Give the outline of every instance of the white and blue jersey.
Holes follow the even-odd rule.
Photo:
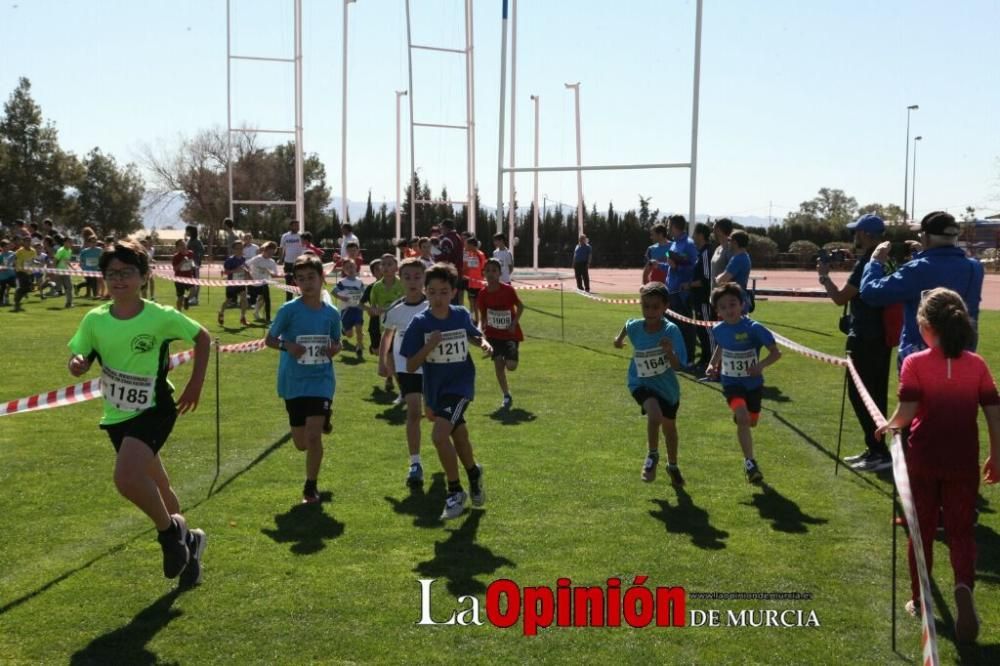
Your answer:
[[[718,322],[712,329],[715,342],[720,348],[721,360],[720,373],[722,386],[741,386],[748,390],[760,388],[764,385],[763,375],[751,376],[748,371],[759,363],[759,350],[763,347],[771,347],[775,345],[774,337],[766,327],[744,315],[736,324],[729,324],[723,321]]]
[[[437,414],[440,410],[438,406],[443,397],[449,395],[457,396],[470,400],[474,398],[475,376],[475,366],[469,354],[469,337],[482,337],[481,331],[473,324],[468,310],[460,306],[450,306],[448,316],[443,319],[436,318],[429,309],[414,316],[406,330],[400,350],[401,357],[409,358],[418,353],[425,345],[431,333],[440,331],[443,339],[427,357],[422,365],[423,375],[423,394],[427,406]]]
[[[324,303],[315,309],[306,305],[299,297],[286,303],[279,308],[269,331],[269,336],[306,346],[306,353],[298,359],[288,352],[281,352],[277,378],[277,391],[279,396],[286,400],[302,397],[332,398],[335,390],[335,375],[332,361],[326,353],[330,342],[339,342],[341,337],[341,317],[337,309],[331,305]]]
[[[659,329],[652,333],[645,331],[645,319],[633,319],[626,322],[625,329],[630,343],[634,349],[628,372],[628,388],[631,393],[641,387],[647,388],[671,403],[679,403],[680,391],[678,380],[660,343],[663,338],[669,338],[682,366],[687,362],[684,341],[679,329],[676,325],[663,318]]]

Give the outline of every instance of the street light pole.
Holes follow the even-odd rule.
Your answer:
[[[582,166],[581,147],[580,106],[580,82],[572,84],[568,83],[564,84],[566,88],[574,90],[575,104],[576,143],[577,163],[577,167]],[[578,235],[584,235],[583,212],[582,175],[582,170],[577,169],[578,198],[577,212],[578,228]]]
[[[538,270],[539,221],[538,200],[538,171],[535,171],[533,183],[533,269]],[[539,164],[539,96],[535,95],[529,96],[534,103],[534,166],[537,168]]]
[[[906,141],[906,151],[904,175],[904,194],[903,201],[904,223],[908,222],[909,218],[907,214],[907,200],[909,180],[909,172],[910,121],[910,112],[920,108],[917,104],[907,106],[907,118]]]
[[[397,240],[401,238],[401,147],[401,97],[408,94],[408,90],[395,90],[396,98],[396,197],[395,220],[395,236]],[[411,206],[414,205],[412,202],[415,196],[411,196]]]
[[[341,145],[342,155],[342,186],[341,225],[347,223],[347,60],[348,38],[348,5],[356,0],[344,0],[343,9],[342,68],[342,141]]]
[[[912,179],[911,202],[910,210],[915,219],[915,194],[917,154],[917,142],[922,140],[923,136],[916,136],[913,141],[913,170]]]

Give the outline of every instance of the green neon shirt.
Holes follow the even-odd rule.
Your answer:
[[[138,315],[126,320],[117,319],[111,313],[111,303],[107,303],[91,310],[86,314],[68,345],[72,353],[87,356],[95,354],[102,367],[101,386],[104,397],[104,411],[100,425],[110,425],[126,421],[155,406],[158,399],[168,398],[174,387],[167,379],[169,361],[169,343],[176,340],[193,341],[201,330],[201,325],[173,308],[148,301],[143,301],[144,307]]]
[[[66,269],[70,267],[69,264],[72,258],[72,249],[71,249],[64,246],[59,248],[55,254],[56,268],[61,269]]]

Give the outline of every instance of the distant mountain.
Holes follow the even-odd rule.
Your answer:
[[[184,195],[179,192],[169,193],[146,191],[141,206],[141,212],[144,228],[153,229],[170,227],[182,228],[185,224],[180,215],[185,203]],[[753,216],[730,216],[733,221],[744,226],[759,227],[767,227],[769,222],[768,218]],[[348,212],[351,220],[358,220],[364,216],[367,205],[366,201],[358,202],[348,199]],[[696,217],[696,221],[714,220],[724,216],[698,213]],[[326,209],[340,211],[341,197],[333,197],[331,205]],[[530,211],[530,207],[520,206],[518,210],[519,215],[525,215]],[[373,201],[372,204],[377,212],[381,206],[383,201]],[[390,212],[395,209],[395,201],[386,202]],[[497,210],[491,206],[482,206],[489,214]],[[456,213],[461,210],[461,206],[455,206]],[[776,218],[773,223],[780,224],[780,219]]]

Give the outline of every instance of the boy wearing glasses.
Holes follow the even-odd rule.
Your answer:
[[[112,300],[87,312],[68,345],[72,354],[67,368],[76,378],[87,372],[96,358],[102,367],[100,384],[105,410],[99,426],[107,432],[116,452],[114,479],[118,492],[144,512],[155,524],[163,554],[163,571],[166,578],[179,578],[180,587],[191,587],[201,582],[201,558],[207,539],[202,529],[189,530],[159,454],[172,430],[177,416],[197,408],[209,357],[210,337],[202,326],[174,309],[140,298],[140,289],[149,276],[149,260],[141,245],[133,241],[120,241],[101,255],[99,264]],[[195,342],[192,376],[176,403],[172,397],[173,387],[166,377],[170,366],[168,345],[176,339]]]

